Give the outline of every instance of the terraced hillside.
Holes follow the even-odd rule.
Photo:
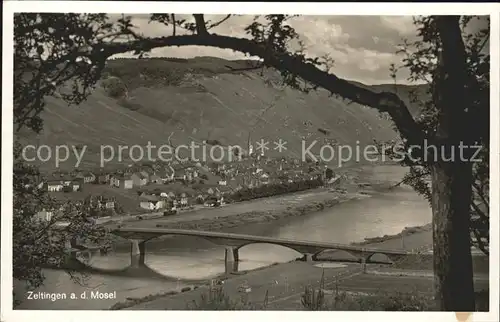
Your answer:
[[[48,98],[43,118],[45,123],[43,133],[37,136],[27,134],[23,139],[35,144],[87,146],[80,168],[95,168],[99,166],[101,145],[112,145],[116,151],[114,161],[107,163],[107,167],[130,163],[128,151],[124,150],[120,161],[117,155],[118,145],[147,147],[148,141],[155,145],[169,144],[175,146],[193,142],[215,144],[223,146],[238,145],[246,149],[249,140],[254,144],[261,139],[271,141],[267,155],[284,155],[300,157],[303,141],[307,148],[315,139],[318,143],[311,150],[317,153],[323,143],[356,146],[358,140],[360,146],[372,143],[374,139],[385,140],[397,137],[390,122],[373,109],[331,97],[325,91],[320,90],[306,94],[280,85],[278,73],[272,70],[234,70],[249,67],[250,61],[228,61],[211,57],[200,57],[193,59],[120,59],[109,61],[105,77],[114,76],[125,85],[126,91],[121,95],[110,96],[109,87],[98,86],[86,102],[78,106],[69,106],[57,98]],[[287,142],[287,150],[280,153],[274,150],[272,142],[280,139]],[[394,90],[392,85],[373,86],[374,90]],[[75,165],[74,157],[62,164],[63,169]],[[409,88],[399,86],[398,91],[406,98]],[[54,167],[54,162],[45,162],[41,167],[48,170]]]

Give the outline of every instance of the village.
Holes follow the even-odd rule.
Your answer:
[[[90,205],[95,217],[106,217],[143,214],[150,212],[164,212],[164,214],[172,214],[180,211],[198,208],[222,206],[229,203],[318,187],[325,181],[325,176],[330,180],[333,176],[333,171],[324,166],[310,162],[302,162],[297,159],[281,159],[263,158],[258,156],[232,162],[220,163],[215,162],[205,163],[190,161],[175,161],[168,163],[153,162],[140,164],[131,164],[122,169],[107,172],[102,169],[91,171],[53,172],[39,180],[38,188],[48,192],[50,196],[58,200],[70,200],[83,202]],[[49,221],[53,214],[53,210],[45,209],[37,216]]]

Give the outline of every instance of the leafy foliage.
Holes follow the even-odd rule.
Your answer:
[[[474,162],[473,169],[474,180],[473,187],[473,198],[471,202],[471,242],[488,255],[489,227],[489,105],[489,54],[485,53],[484,49],[489,37],[489,17],[482,17],[462,16],[461,21],[462,35],[466,45],[468,82],[465,89],[470,100],[468,115],[470,119],[470,137],[482,146],[480,152],[475,158],[480,161]],[[399,51],[405,55],[402,67],[410,70],[410,81],[423,81],[430,85],[427,89],[428,99],[422,99],[422,95],[411,94],[412,102],[419,105],[421,113],[417,121],[428,139],[435,138],[440,111],[435,107],[435,102],[440,94],[438,76],[439,71],[437,63],[439,52],[441,47],[435,24],[435,20],[431,17],[417,17],[414,22],[417,28],[419,39],[413,42],[405,41]],[[430,185],[431,181],[429,165],[433,160],[406,158],[402,161],[402,165],[410,167],[410,171],[401,182],[409,185],[431,202],[432,193]],[[466,32],[467,26],[474,20],[486,22],[486,26],[474,33]]]
[[[103,88],[105,89],[108,95],[114,98],[119,98],[126,97],[128,92],[127,88],[123,81],[120,78],[112,76],[103,80],[102,83]]]
[[[324,269],[320,280],[320,284],[318,289],[316,289],[311,286],[306,286],[301,298],[301,302],[304,308],[311,310],[325,310],[325,297],[324,288],[325,286]]]
[[[273,55],[278,56],[286,54],[290,54],[295,59],[301,62],[311,64],[319,68],[328,70],[333,67],[334,61],[327,55],[320,57],[307,57],[305,53],[306,48],[298,33],[286,22],[291,18],[296,17],[296,15],[286,15],[280,14],[278,15],[268,15],[264,16],[265,24],[259,21],[260,16],[256,16],[253,23],[245,28],[246,33],[250,35],[255,42],[262,44],[266,47],[266,55],[263,56],[262,66],[266,66],[267,55]],[[279,70],[282,77],[282,84],[307,93],[312,90],[316,90],[319,86],[305,81],[298,75],[285,69]]]
[[[208,294],[202,294],[199,302],[194,301],[193,308],[199,310],[234,310],[236,307],[236,303],[233,302],[228,295],[224,293],[223,289],[220,287],[210,287]]]
[[[19,157],[20,145],[16,144],[14,157],[13,218],[13,278],[26,281],[29,288],[35,288],[43,284],[43,278],[42,267],[51,266],[63,267],[67,256],[67,242],[72,239],[81,241],[85,244],[101,245],[104,250],[108,247],[106,233],[103,228],[96,227],[91,216],[92,211],[82,203],[65,203],[59,202],[50,197],[46,192],[36,186],[37,178],[39,174],[36,168],[25,164]],[[48,220],[43,220],[36,215],[43,210],[51,212],[53,216]]]
[[[109,35],[123,32],[123,22],[112,24],[108,22],[105,14],[45,14],[23,13],[15,15],[14,45],[14,119],[16,130],[27,129],[39,133],[43,127],[42,120],[39,116],[44,107],[44,98],[53,95],[61,96],[66,102],[77,104],[84,100],[100,76],[106,57],[100,54],[100,46]],[[13,278],[25,282],[27,287],[32,289],[40,286],[44,283],[43,267],[50,266],[63,267],[67,256],[67,242],[71,240],[79,240],[84,243],[101,245],[104,250],[108,247],[105,230],[95,225],[84,203],[58,202],[52,198],[41,187],[42,178],[37,168],[25,163],[22,157],[22,146],[15,141],[14,150],[13,191]],[[39,218],[39,211],[45,211],[51,215],[48,220]],[[69,270],[70,276],[75,280],[80,280],[81,275]],[[64,29],[52,27],[64,25]]]
[[[189,302],[186,309],[191,310],[226,310],[224,311],[233,310],[265,310],[267,307],[268,299],[268,295],[267,291],[263,303],[251,303],[244,295],[237,299],[233,299],[228,295],[224,291],[223,287],[219,286],[210,286],[208,292],[201,294],[199,301],[193,301],[190,306]]]
[[[106,14],[83,14],[69,13],[61,14],[39,13],[19,13],[14,16],[14,82],[14,120],[18,130],[25,126],[38,132],[42,129],[42,121],[39,115],[44,107],[44,98],[53,95],[58,95],[68,102],[74,104],[81,103],[87,97],[99,78],[104,67],[107,57],[102,46],[105,42],[125,34],[129,34],[129,20],[125,19],[121,20],[116,23],[111,23]],[[64,26],[63,30],[53,26]]]

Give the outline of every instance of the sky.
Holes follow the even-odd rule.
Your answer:
[[[289,24],[297,31],[306,47],[306,54],[313,57],[320,57],[327,54],[335,61],[331,72],[342,78],[361,82],[367,84],[385,84],[395,82],[390,76],[390,64],[401,66],[403,56],[396,54],[398,46],[403,43],[403,39],[416,40],[417,32],[412,16],[307,16],[303,15],[289,19]],[[213,56],[228,59],[241,59],[250,58],[238,52],[210,47],[190,46],[188,47],[166,47],[153,50],[150,56],[160,56],[190,58],[198,56]],[[236,15],[209,31],[218,34],[243,38],[249,38],[244,29],[254,21],[255,15]],[[166,36],[172,34],[172,29],[162,24],[149,21],[149,15],[133,14],[132,22],[136,27],[136,31],[146,36]],[[408,72],[403,70],[397,73],[397,84],[408,84]],[[205,15],[205,21],[217,22],[226,15]],[[181,18],[194,21],[191,15],[176,15],[177,19]],[[177,29],[177,34],[182,34],[182,30]]]
[[[334,60],[333,68],[329,71],[340,77],[369,84],[392,83],[389,70],[391,62],[396,65],[401,64],[401,56],[396,55],[397,47],[405,39],[414,39],[416,35],[416,30],[411,16],[300,16],[290,19],[290,25],[298,32],[306,47],[307,55],[320,57],[327,54]],[[248,59],[249,57],[231,50],[225,50],[212,47],[191,46],[189,47],[166,47],[153,50],[149,56],[156,57],[160,56],[190,58],[198,56],[213,56],[228,59]],[[243,15],[232,17],[217,27],[210,30],[212,33],[243,38],[249,38],[243,29],[254,21],[254,15]],[[149,15],[130,15],[137,31],[147,36],[165,36],[172,32],[162,24],[149,22]],[[205,15],[205,19],[215,22],[222,19],[225,15]],[[398,83],[406,83],[407,74],[401,73],[398,77]],[[190,19],[191,15],[184,18]]]

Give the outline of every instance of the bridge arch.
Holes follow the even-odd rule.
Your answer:
[[[267,245],[278,246],[279,248],[283,248],[287,250],[290,250],[296,253],[298,255],[295,257],[300,257],[300,255],[304,255],[304,252],[299,249],[290,245],[269,242],[265,241],[261,242],[257,241],[251,241],[243,243],[241,245],[234,247],[234,251],[238,253],[243,249],[248,246],[257,245]]]
[[[394,257],[383,252],[374,252],[365,257],[365,262],[379,263],[381,264],[386,263],[393,264],[397,262],[398,261]]]
[[[301,247],[296,247],[284,244],[278,243],[274,243],[266,241],[261,241],[263,242],[257,241],[249,241],[251,242],[246,242],[236,247],[235,246],[235,250],[239,250],[246,246],[253,245],[269,245],[278,246],[289,249],[293,250],[299,253],[301,253],[303,252],[299,249],[297,249]]]
[[[325,260],[338,261],[357,262],[361,260],[361,257],[358,252],[352,252],[348,250],[336,249],[324,249],[314,254],[315,258],[316,258],[321,261],[322,257]]]

